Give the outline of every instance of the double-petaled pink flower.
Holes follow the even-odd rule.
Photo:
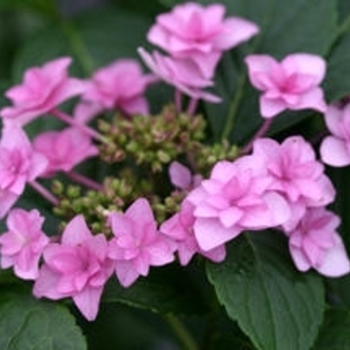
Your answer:
[[[3,117],[5,123],[14,123],[23,126],[37,117],[49,112],[60,104],[74,96],[81,94],[85,89],[85,84],[80,80],[68,76],[67,70],[72,60],[68,57],[64,57],[49,62],[41,67],[35,67],[27,70],[24,75],[24,80],[22,84],[15,86],[8,90],[5,94],[12,102],[13,106],[3,108],[0,112],[0,116]]]
[[[8,126],[3,129],[3,134],[0,143],[0,218],[3,217],[23,192],[27,183],[33,181],[39,176],[43,174],[48,163],[46,157],[40,153],[35,151],[32,146],[30,141],[25,133],[21,128],[13,126]]]
[[[189,193],[187,199],[194,207],[193,214],[195,218],[194,227],[194,233],[199,246],[205,251],[211,250],[236,237],[244,230],[258,230],[278,226],[290,219],[290,211],[287,201],[279,194],[268,189],[272,180],[261,166],[259,158],[251,156],[244,156],[234,162],[221,161],[215,165],[209,179],[202,181],[201,185]]]
[[[220,58],[223,51],[230,49],[247,40],[259,32],[259,28],[255,24],[247,20],[237,17],[232,17],[224,18],[226,8],[221,4],[214,4],[206,6],[193,2],[189,2],[175,6],[171,12],[159,15],[156,19],[156,23],[151,28],[147,36],[148,40],[152,43],[160,47],[172,56],[176,58],[189,58],[198,66],[202,75],[207,78],[211,79],[215,68]]]
[[[115,271],[118,279],[123,287],[128,287],[136,281],[139,276],[144,276],[148,275],[150,266],[161,266],[169,263],[173,261],[174,257],[173,253],[174,249],[173,245],[157,229],[157,225],[151,207],[146,199],[140,198],[131,205],[125,213],[120,213],[114,212],[110,214],[109,220],[114,236],[109,245],[109,251],[108,256],[115,261]]]
[[[329,106],[324,116],[326,124],[331,134],[322,141],[320,152],[322,160],[326,164],[338,167],[346,166],[350,164],[350,103],[345,104],[337,103]]]
[[[44,263],[39,272],[39,275],[35,282],[33,292],[34,296],[39,298],[44,297],[55,300],[67,297],[71,297],[76,305],[84,316],[90,321],[95,319],[97,315],[99,307],[99,303],[105,283],[113,273],[113,262],[107,257],[108,249],[108,243],[104,234],[92,235],[81,214],[72,219],[67,225],[62,235],[61,243],[50,243],[43,252]]]
[[[195,99],[200,99],[215,103],[221,101],[220,98],[210,93],[203,90],[204,89],[213,86],[214,82],[204,77],[195,63],[191,60],[186,58],[182,59],[175,59],[171,57],[164,56],[156,51],[151,55],[142,48],[137,50],[150,70],[164,81],[173,86],[183,93]]]
[[[283,195],[286,199],[292,211],[291,220],[283,224],[285,228],[291,229],[304,214],[307,207],[323,207],[331,203],[335,197],[335,190],[331,182],[324,172],[324,167],[322,163],[317,160],[314,150],[309,143],[299,136],[294,136],[288,138],[280,144],[274,140],[266,138],[255,141],[254,145],[253,154],[259,159],[264,162],[268,173],[272,179],[269,188]]]
[[[158,79],[152,74],[143,74],[140,64],[136,60],[130,59],[119,59],[107,66],[101,68],[96,71],[86,85],[86,90],[82,97],[84,103],[88,106],[90,102],[90,108],[94,115],[97,111],[106,110],[117,109],[128,115],[140,114],[145,115],[149,113],[149,104],[144,96],[146,89],[149,85]],[[90,114],[86,107],[84,113]],[[83,114],[78,118],[83,119]]]
[[[249,78],[252,85],[263,93],[260,99],[260,111],[262,116],[266,118],[270,118],[275,116],[286,109],[294,110],[309,109],[313,109],[320,112],[325,112],[326,108],[323,91],[319,86],[324,78],[326,69],[326,63],[324,59],[319,56],[305,53],[299,53],[286,56],[280,63],[270,56],[266,55],[251,55],[246,57],[245,61],[248,67]]]
[[[344,245],[340,236],[336,231],[340,223],[339,217],[323,208],[310,208],[305,214],[295,229],[287,233],[289,237],[289,249],[294,262],[299,271],[306,271],[313,268],[323,275],[331,277],[336,277],[344,275],[350,272],[350,263]]]
[[[0,262],[2,268],[6,268],[13,267],[16,275],[23,279],[36,279],[38,275],[39,265],[39,261],[43,251],[49,242],[49,239],[42,230],[44,219],[37,210],[32,210],[28,212],[22,209],[12,209],[7,218],[7,229],[8,231],[0,235]]]
[[[97,147],[92,144],[91,138],[77,128],[72,127],[59,131],[50,131],[40,134],[34,139],[33,144],[34,150],[43,154],[47,158],[48,162],[46,169],[42,176],[53,176],[58,171],[69,172],[77,165],[88,158],[97,155],[98,151]]]

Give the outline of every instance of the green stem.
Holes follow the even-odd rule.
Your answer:
[[[236,115],[238,108],[244,93],[244,89],[246,81],[246,75],[242,76],[239,82],[238,88],[234,97],[230,105],[230,107],[227,115],[226,122],[224,126],[221,138],[223,140],[227,139],[233,127],[234,123],[234,119]]]
[[[86,75],[90,76],[94,69],[94,64],[89,52],[85,44],[80,35],[74,26],[70,21],[66,19],[61,19],[61,25],[63,29],[66,34],[73,52],[79,61]]]
[[[165,314],[163,316],[165,320],[173,331],[173,332],[177,337],[181,344],[182,344],[183,350],[198,350],[199,348],[192,336],[188,331],[183,324],[175,315],[171,314]]]

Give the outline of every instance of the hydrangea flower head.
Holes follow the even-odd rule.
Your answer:
[[[48,163],[46,168],[42,176],[52,176],[58,171],[68,172],[81,162],[90,157],[98,154],[98,148],[91,143],[91,138],[77,128],[72,127],[59,131],[51,131],[45,132],[39,135],[34,139],[33,144],[35,150],[46,156]]]
[[[237,17],[229,17],[224,20],[225,8],[222,4],[214,4],[206,6],[193,2],[189,2],[175,6],[171,12],[159,15],[156,20],[156,24],[152,26],[147,36],[148,40],[152,43],[160,47],[174,57],[190,58],[197,64],[204,76],[211,79],[216,65],[221,56],[222,51],[230,49],[247,40],[258,33],[259,29],[255,24],[247,20]]]
[[[344,105],[337,103],[329,106],[324,116],[326,124],[332,135],[326,137],[322,142],[320,150],[321,157],[323,162],[329,165],[339,167],[350,165],[350,102]]]
[[[109,245],[109,257],[115,261],[115,271],[119,281],[124,287],[128,287],[136,281],[139,276],[146,276],[149,272],[150,266],[161,266],[169,263],[174,260],[173,247],[169,241],[157,230],[157,225],[151,207],[146,199],[140,198],[131,205],[124,214],[115,212],[110,214],[109,219],[114,236]]]
[[[341,276],[350,272],[350,262],[341,238],[336,230],[340,222],[339,218],[333,213],[322,208],[312,208],[307,211],[298,225],[293,231],[288,233],[289,237],[289,248],[294,262],[297,268],[301,271],[306,271],[313,267],[320,273],[326,276],[333,277]]]
[[[36,279],[33,291],[34,296],[39,297],[45,297],[55,300],[67,297],[71,297],[78,308],[86,318],[91,321],[95,319],[97,315],[99,306],[99,302],[106,282],[113,272],[113,262],[107,258],[108,243],[104,234],[93,235],[88,228],[82,215],[78,215],[71,220],[67,225],[62,235],[61,243],[50,243],[46,248],[43,255],[45,263],[40,269],[38,278]]]
[[[209,179],[202,181],[201,185],[189,193],[187,200],[195,206],[194,213],[195,218],[194,229],[195,236],[200,247],[205,251],[210,250],[236,237],[244,230],[257,230],[280,225],[289,219],[290,211],[287,203],[279,194],[268,190],[271,182],[270,178],[257,165],[261,162],[256,157],[246,156],[232,162],[222,161],[215,164]]]
[[[22,84],[15,86],[8,90],[5,94],[12,102],[13,106],[3,108],[0,113],[6,123],[15,123],[22,126],[39,116],[48,112],[70,98],[82,93],[85,89],[85,84],[79,80],[68,76],[67,70],[72,60],[68,57],[64,57],[53,60],[40,67],[29,68],[24,75],[24,80]]]
[[[37,210],[32,210],[28,212],[22,209],[12,209],[7,218],[7,227],[8,231],[4,233],[0,236],[0,262],[2,268],[8,268],[13,266],[15,275],[23,279],[37,279],[39,267],[39,262],[42,252],[49,242],[48,238],[42,230],[44,219]]]
[[[24,131],[21,128],[8,126],[3,129],[3,134],[0,143],[0,196],[3,200],[0,204],[0,217],[3,217],[14,203],[19,196],[23,193],[26,183],[34,180],[43,173],[47,165],[47,160],[45,156],[40,153],[33,150],[31,143]]]
[[[150,70],[167,83],[175,87],[185,94],[193,98],[205,100],[214,103],[221,102],[220,98],[208,92],[201,90],[214,85],[213,82],[203,76],[201,72],[195,64],[190,59],[177,59],[164,56],[157,52],[154,52],[152,56],[141,47],[137,50]]]
[[[252,85],[263,93],[260,99],[260,109],[261,115],[265,118],[270,118],[275,116],[286,109],[297,110],[306,109],[310,108],[323,113],[326,109],[326,104],[324,100],[323,90],[318,86],[324,78],[326,69],[326,63],[324,59],[319,56],[305,53],[297,53],[286,56],[280,63],[269,55],[250,55],[246,57],[245,61],[248,67],[249,78]]]
[[[140,65],[136,60],[130,59],[120,59],[105,67],[98,69],[93,75],[91,79],[87,84],[87,88],[83,96],[83,100],[97,103],[103,109],[118,109],[129,115],[137,114],[141,114],[145,115],[149,113],[149,108],[148,103],[144,95],[147,86],[158,79],[152,74],[143,74]]]

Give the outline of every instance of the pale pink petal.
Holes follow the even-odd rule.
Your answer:
[[[84,290],[73,297],[74,302],[80,311],[88,321],[94,321],[97,316],[99,309],[99,305],[100,299],[104,288],[93,288],[89,287],[84,289]]]
[[[137,221],[141,220],[144,222],[149,222],[147,221],[153,222],[154,220],[154,215],[149,203],[147,199],[144,198],[140,198],[137,200],[127,209],[126,214],[128,218],[137,222]]]
[[[128,287],[132,285],[138,278],[139,277],[139,273],[137,271],[130,262],[124,261],[117,261],[115,268],[115,271],[118,279],[120,283],[123,287]]]
[[[315,266],[315,269],[320,273],[326,276],[331,277],[339,277],[344,275],[350,272],[350,264],[348,256],[342,240],[338,234],[335,234],[334,239],[335,237],[335,246],[332,248],[326,251],[324,258],[320,266]]]
[[[346,138],[346,134],[344,128],[344,124],[350,124],[350,104],[346,105],[343,109],[339,104],[333,104],[329,105],[324,116],[326,124],[330,132],[336,136],[342,138]]]
[[[288,69],[289,66],[295,68],[300,73],[313,75],[315,79],[314,85],[319,85],[324,78],[326,70],[326,61],[322,57],[315,55],[303,53],[295,53],[297,54],[292,54],[288,56],[281,62],[282,66]]]
[[[70,246],[75,246],[80,244],[86,240],[87,240],[93,237],[92,236],[91,232],[88,227],[83,216],[84,215],[77,215],[68,223],[62,235],[62,244],[64,244]]]
[[[63,298],[67,296],[59,292],[56,288],[59,276],[50,269],[44,264],[39,271],[39,275],[35,282],[33,289],[33,295],[38,298],[45,297],[53,300],[57,300]]]
[[[192,176],[190,170],[186,167],[180,163],[176,161],[173,161],[170,165],[169,169],[169,173],[170,179],[172,184],[179,188],[184,190],[189,188],[191,184]]]
[[[271,118],[275,116],[283,111],[287,108],[286,104],[280,99],[271,99],[267,98],[264,94],[260,98],[260,110],[262,117],[267,118]]]
[[[223,30],[218,37],[215,38],[214,43],[214,47],[219,50],[227,50],[232,48],[243,42],[248,40],[259,32],[259,27],[254,23],[245,19],[237,17],[231,17],[224,20],[223,25]]]
[[[322,89],[316,87],[300,95],[300,98],[298,103],[294,105],[289,105],[288,107],[293,110],[307,109],[308,108],[316,110],[320,112],[326,112],[327,107],[326,103],[324,99],[324,94]]]
[[[200,219],[196,219],[194,226],[194,233],[199,246],[199,247],[205,251],[211,250],[231,240],[240,234],[243,230],[238,227],[234,227],[226,228],[222,225],[218,219],[198,218]]]
[[[349,147],[345,140],[340,139],[332,136],[327,136],[322,142],[320,149],[321,158],[323,162],[329,165],[337,167],[342,167],[346,166],[350,164],[350,158]]]

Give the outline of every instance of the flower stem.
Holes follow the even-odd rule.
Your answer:
[[[73,118],[61,111],[56,109],[54,109],[50,111],[52,115],[69,125],[76,127],[92,138],[99,141],[104,142],[104,139],[102,135],[101,135],[93,129],[80,122],[78,122]]]
[[[252,150],[254,142],[259,138],[260,138],[265,135],[272,123],[273,119],[274,118],[269,118],[268,120],[267,118],[261,127],[257,132],[251,141],[246,145],[242,151],[242,154],[246,154],[248,153]]]
[[[241,100],[243,96],[245,84],[246,82],[246,75],[242,76],[239,82],[238,88],[234,97],[230,105],[228,113],[226,118],[226,122],[223,129],[221,139],[225,141],[228,137],[233,127],[235,117]]]
[[[56,206],[60,205],[59,204],[59,201],[57,197],[56,197],[49,191],[39,183],[35,181],[31,181],[30,180],[29,185],[40,194],[53,205]]]
[[[165,314],[163,316],[165,320],[173,331],[176,336],[181,343],[183,348],[183,350],[198,350],[199,348],[192,336],[188,331],[183,324],[175,315],[171,314]]]
[[[177,113],[181,113],[182,109],[182,94],[180,90],[179,89],[175,89],[175,105],[176,111]]]
[[[194,98],[191,98],[191,99],[188,105],[187,112],[189,115],[193,115],[195,111],[198,104],[198,99]]]
[[[69,171],[71,172],[67,172],[66,174],[70,179],[87,187],[97,191],[101,191],[103,190],[103,186],[93,180],[88,178],[81,174],[77,173],[73,171]]]

